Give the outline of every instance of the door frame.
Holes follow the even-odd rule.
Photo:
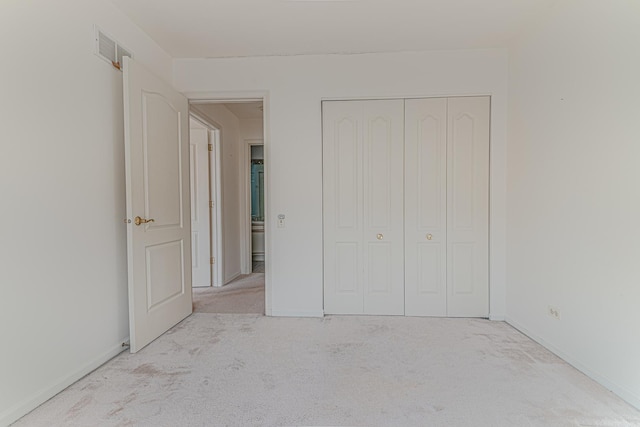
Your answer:
[[[190,104],[222,103],[237,102],[252,102],[261,101],[263,105],[263,135],[264,157],[265,166],[264,171],[265,215],[265,316],[272,316],[271,257],[271,239],[270,228],[271,218],[269,200],[271,185],[269,169],[270,139],[270,96],[269,91],[235,91],[213,92],[191,92],[187,91],[181,93],[188,98]],[[241,227],[241,243],[246,244],[247,232],[246,227]],[[248,237],[250,238],[250,228]],[[242,252],[246,254],[246,249]]]
[[[221,187],[220,146],[220,126],[212,122],[201,115],[196,111],[190,108],[189,115],[196,121],[207,128],[209,141],[207,142],[213,146],[213,151],[208,151],[209,187],[209,200],[213,202],[214,208],[209,210],[210,234],[209,238],[210,242],[210,257],[215,258],[215,263],[211,265],[211,285],[215,287],[219,287],[223,285],[224,254],[222,250],[221,221],[222,194]]]
[[[242,270],[244,274],[251,273],[253,268],[252,235],[251,200],[251,182],[250,178],[251,146],[264,146],[264,139],[251,138],[243,139],[243,162],[241,167],[242,179],[242,184],[244,195],[242,199],[244,202],[240,209],[244,219],[244,237],[245,241],[243,257],[243,266]],[[266,209],[266,189],[265,191],[265,211]],[[266,259],[266,249],[265,251],[265,261]],[[266,215],[265,222],[266,224]]]

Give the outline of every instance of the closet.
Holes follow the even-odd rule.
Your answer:
[[[380,314],[417,316],[488,317],[489,122],[490,97],[441,98],[346,101],[323,101],[324,308],[326,314]]]

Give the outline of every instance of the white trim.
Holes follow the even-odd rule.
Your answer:
[[[61,378],[27,398],[0,414],[0,426],[4,426],[9,425],[30,412],[54,396],[116,356],[127,349],[121,344],[124,342],[129,342],[129,337],[123,339],[117,344],[113,345],[109,350],[78,369]]]
[[[428,95],[417,95],[413,94],[409,95],[387,96],[374,96],[352,97],[322,97],[320,101],[351,101],[374,100],[394,100],[417,99],[444,98],[474,97],[488,96],[491,97],[494,95],[490,92],[480,92],[478,93],[472,93],[456,94],[446,93],[436,94],[432,93]]]
[[[223,279],[224,257],[222,235],[222,200],[221,169],[221,156],[220,129],[212,129],[210,133],[214,150],[210,155],[210,163],[212,156],[215,163],[214,167],[215,175],[210,173],[210,181],[211,199],[214,204],[214,217],[211,222],[212,234],[212,256],[215,258],[213,284],[215,286],[222,286]]]
[[[218,130],[219,126],[215,124],[211,120],[207,118],[199,111],[195,109],[191,108],[191,106],[194,104],[190,103],[190,109],[189,114],[197,121],[204,126],[211,129],[215,129]]]
[[[292,310],[294,311],[284,310],[283,311],[277,310],[273,310],[270,316],[279,317],[303,317],[320,318],[324,317],[324,310],[314,311],[298,311]]]
[[[264,231],[265,244],[265,316],[272,316],[272,280],[271,253],[272,255],[270,224],[271,224],[270,193],[271,184],[269,171],[270,159],[270,101],[269,94],[265,93],[263,99],[263,137],[264,181],[265,213],[264,211],[265,222],[265,233]]]
[[[243,230],[243,272],[248,273],[252,271],[253,252],[252,249],[252,230],[251,207],[251,185],[250,178],[251,146],[264,146],[264,140],[257,138],[246,138],[243,142],[243,163],[240,168],[242,174],[241,181],[243,195],[241,207],[241,214],[244,219]],[[266,204],[266,196],[265,198],[265,206]],[[266,165],[263,167],[266,169]]]
[[[492,321],[503,321],[503,323],[506,319],[504,314],[495,315],[491,314],[489,316],[489,320]]]
[[[271,223],[269,190],[271,185],[268,170],[270,147],[270,98],[269,91],[264,90],[260,91],[231,91],[209,92],[182,92],[189,100],[190,104],[215,103],[263,101],[263,138],[265,169],[264,173],[265,185],[265,254],[265,316],[272,316],[272,291],[271,282],[272,278],[271,255],[271,241],[270,228],[269,224]]]
[[[520,332],[544,347],[559,357],[572,366],[600,384],[620,397],[636,408],[640,409],[640,397],[624,387],[619,385],[597,372],[589,368],[577,359],[561,350],[536,334],[533,333],[521,324],[510,317],[506,315],[506,323],[510,325]]]
[[[245,102],[265,101],[269,95],[269,91],[221,91],[217,92],[182,92],[191,102],[196,104],[213,102],[214,103]]]

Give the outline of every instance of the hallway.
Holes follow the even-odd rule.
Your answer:
[[[193,313],[247,314],[265,314],[265,281],[264,266],[261,266],[254,266],[254,270],[263,271],[241,276],[230,283],[222,287],[193,288]]]

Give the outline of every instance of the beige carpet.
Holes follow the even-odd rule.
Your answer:
[[[124,353],[69,388],[18,422],[16,426],[428,426],[640,426],[640,412],[504,323],[481,320],[396,317],[328,317],[323,319],[271,318],[262,316],[196,313],[137,354]]]
[[[199,313],[226,313],[249,314],[265,314],[264,273],[253,273],[241,277],[222,287],[193,288],[193,304],[194,312]]]

